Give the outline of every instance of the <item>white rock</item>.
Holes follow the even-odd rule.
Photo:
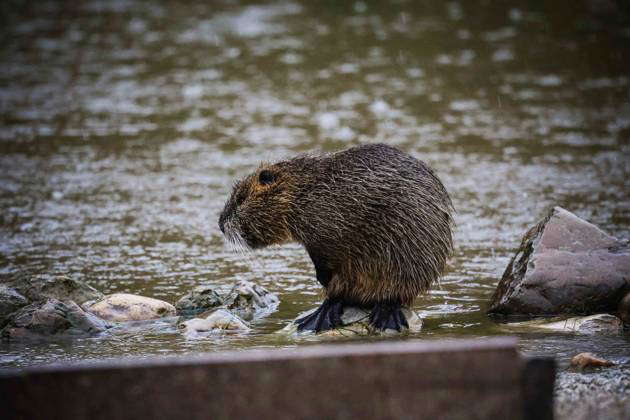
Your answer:
[[[88,307],[88,311],[105,320],[116,322],[135,321],[153,319],[176,315],[176,310],[174,306],[166,302],[157,299],[130,294],[121,293],[117,293],[108,296]]]
[[[194,318],[181,323],[179,327],[182,332],[189,338],[195,338],[202,337],[210,333],[247,331],[251,329],[246,322],[228,310],[220,309],[214,311],[204,318]]]

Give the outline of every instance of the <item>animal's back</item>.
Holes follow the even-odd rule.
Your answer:
[[[306,218],[300,225],[306,226],[302,240],[309,254],[321,256],[335,274],[327,287],[327,296],[337,296],[366,305],[383,300],[400,301],[408,305],[420,293],[428,289],[441,274],[452,248],[451,229],[451,201],[443,185],[426,164],[392,147],[380,143],[356,147],[321,158],[312,185],[301,199],[301,209],[297,214]]]

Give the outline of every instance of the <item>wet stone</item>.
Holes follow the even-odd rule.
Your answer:
[[[175,307],[179,314],[188,316],[197,314],[222,305],[223,304],[223,300],[220,295],[216,292],[214,287],[210,286],[197,286],[192,290],[177,301]]]
[[[625,297],[621,301],[618,307],[617,311],[618,315],[622,321],[626,326],[630,326],[630,292],[625,295]]]
[[[323,331],[318,334],[320,336],[345,336],[368,335],[374,334],[369,324],[370,311],[360,308],[351,306],[343,307],[343,313],[341,317],[343,326],[332,330]],[[390,335],[410,332],[415,333],[421,331],[423,322],[416,312],[408,308],[402,308],[402,312],[407,321],[409,328],[399,332],[395,330],[388,330],[378,333],[381,334]],[[313,308],[298,315],[295,319],[282,329],[278,333],[289,335],[313,335],[313,331],[304,331],[298,333],[296,321],[304,317],[317,310],[317,308]]]
[[[0,333],[3,338],[14,340],[34,338],[42,338],[56,336],[83,336],[101,333],[111,327],[109,323],[84,310],[74,302],[70,301],[62,302],[53,298],[41,301],[26,306],[11,315],[7,324]]]
[[[556,379],[555,390],[555,419],[581,420],[600,419],[627,419],[630,412],[630,364],[621,362],[609,367],[598,369],[594,372],[589,370],[582,372],[578,369],[570,369],[560,373]]]
[[[112,333],[125,334],[140,334],[144,335],[149,334],[172,334],[177,332],[181,318],[180,316],[171,316],[167,317],[146,320],[122,322],[113,324]]]
[[[630,285],[630,246],[610,236],[592,224],[559,207],[555,207],[544,219],[526,233],[517,252],[510,261],[493,296],[489,312],[494,314],[517,315],[590,314],[602,312],[615,312],[619,302]]]
[[[25,306],[29,303],[27,299],[18,292],[11,288],[4,285],[0,285],[0,328],[6,321],[8,316],[22,307]]]
[[[80,305],[88,304],[102,298],[103,294],[94,288],[79,280],[66,276],[42,274],[13,281],[12,286],[30,301],[35,301],[52,298],[64,301],[70,300]]]
[[[577,367],[581,369],[592,367],[609,367],[614,366],[614,363],[608,360],[600,358],[591,353],[580,353],[573,357],[570,362],[571,366]]]
[[[243,319],[248,320],[256,319],[267,315],[275,310],[280,302],[276,294],[270,292],[265,288],[253,282],[241,280],[234,285],[225,299],[225,306],[231,311]]]
[[[550,331],[583,334],[618,334],[622,332],[622,323],[620,319],[615,316],[608,314],[599,314],[583,317],[576,317],[555,321],[549,319],[510,323],[505,325],[505,328],[512,329],[520,329],[522,328],[536,330],[546,330]]]
[[[87,308],[90,312],[103,319],[114,322],[139,321],[173,316],[177,314],[174,306],[166,302],[154,298],[122,293],[118,293],[107,296],[100,301],[95,303]]]
[[[223,309],[219,309],[212,312],[205,317],[195,318],[182,322],[179,326],[180,331],[188,338],[200,338],[212,333],[231,332],[242,332],[249,331],[250,328],[247,322],[228,310]]]

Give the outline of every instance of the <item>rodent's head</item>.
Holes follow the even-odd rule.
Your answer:
[[[284,243],[292,240],[288,219],[293,205],[296,188],[295,178],[286,171],[281,164],[263,164],[256,171],[235,184],[231,196],[225,205],[219,219],[219,227],[226,237],[233,243],[255,249],[274,244]]]

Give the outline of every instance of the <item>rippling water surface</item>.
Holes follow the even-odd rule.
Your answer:
[[[41,272],[73,275],[106,293],[129,292],[174,301],[197,284],[214,284],[226,290],[238,279],[254,280],[280,295],[279,311],[255,323],[250,334],[187,341],[172,324],[98,338],[48,343],[0,344],[0,366],[22,366],[80,359],[204,352],[238,348],[306,345],[316,340],[296,341],[270,334],[321,299],[310,260],[297,244],[271,248],[248,255],[234,253],[223,241],[216,221],[235,179],[250,172],[264,159],[273,160],[303,152],[331,151],[366,142],[387,142],[433,165],[450,192],[457,210],[456,250],[440,288],[417,300],[416,309],[426,318],[424,331],[410,338],[423,339],[503,334],[502,328],[484,315],[488,300],[522,234],[552,205],[561,205],[619,237],[630,238],[630,10],[591,10],[590,3],[506,1],[491,7],[489,2],[279,2],[259,4],[233,1],[144,2],[140,1],[36,2],[3,2],[0,59],[0,277],[7,278]],[[588,349],[613,358],[630,354],[629,336],[588,338],[551,334],[523,334],[520,341],[524,352],[565,356]]]

